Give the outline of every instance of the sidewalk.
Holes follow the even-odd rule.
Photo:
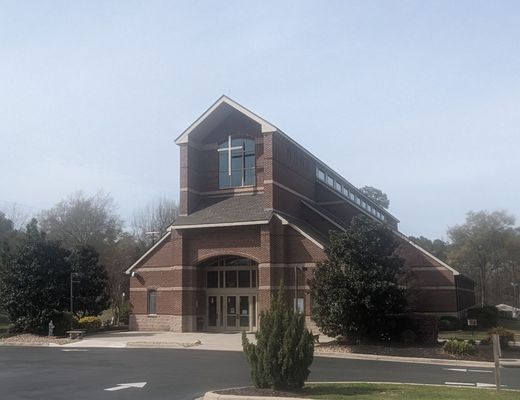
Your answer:
[[[58,347],[66,347],[83,348],[94,347],[117,348],[192,348],[208,350],[237,351],[242,351],[241,337],[241,333],[206,333],[202,332],[190,333],[158,332],[112,332],[92,335],[89,335],[80,341],[60,346]],[[254,335],[251,334],[247,336],[252,339]]]

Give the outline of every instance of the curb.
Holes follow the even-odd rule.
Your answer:
[[[205,393],[203,400],[267,400],[265,399],[274,400],[313,400],[309,398],[286,397],[264,396],[252,396],[230,395],[220,394],[210,391]]]
[[[315,353],[314,356],[315,357],[343,358],[361,360],[369,360],[393,362],[411,363],[420,364],[429,364],[444,365],[463,366],[486,367],[495,367],[493,362],[449,359],[431,358],[409,357],[390,356],[369,354],[337,353]]]
[[[518,359],[501,359],[500,361],[500,365],[503,367],[508,368],[520,368],[520,360]]]
[[[198,346],[202,344],[199,340],[194,342],[129,342],[126,344],[126,348],[188,348]]]
[[[312,400],[312,398],[286,397],[262,396],[251,396],[231,395],[219,394],[211,391],[207,391],[204,396],[194,400]],[[442,384],[426,384],[418,383],[396,382],[382,382],[360,381],[337,381],[333,382],[306,382],[306,384],[314,385],[327,384],[355,384],[359,383],[366,384],[395,385],[427,386],[438,387],[450,387]],[[480,388],[474,387],[475,390],[490,390],[493,388]],[[512,391],[516,392],[519,390],[509,389],[501,389],[505,391]],[[467,388],[467,386],[457,386],[455,387]]]

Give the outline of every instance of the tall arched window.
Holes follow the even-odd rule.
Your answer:
[[[254,140],[245,138],[232,138],[230,135],[227,140],[219,144],[218,148],[219,156],[219,188],[221,189],[255,185],[255,144]]]

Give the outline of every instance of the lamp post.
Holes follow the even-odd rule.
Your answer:
[[[71,317],[70,328],[72,331],[73,327],[73,284],[80,282],[76,280],[73,280],[79,278],[79,273],[73,272],[71,272],[70,275],[70,309]]]

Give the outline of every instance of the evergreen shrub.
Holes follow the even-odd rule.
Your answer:
[[[309,367],[313,361],[314,343],[312,333],[305,328],[304,315],[293,311],[284,300],[284,293],[283,286],[281,286],[268,311],[261,313],[260,318],[259,328],[255,335],[256,344],[250,342],[244,331],[242,338],[243,348],[247,359],[251,367],[251,377],[255,386],[259,388],[286,389],[298,389],[302,387],[310,372]]]

